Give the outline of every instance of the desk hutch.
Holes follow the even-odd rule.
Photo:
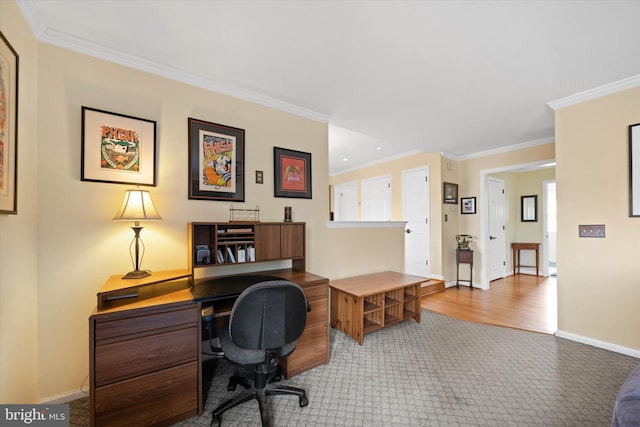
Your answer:
[[[188,269],[156,272],[147,278],[124,280],[119,276],[111,276],[97,294],[97,308],[89,319],[90,351],[90,425],[96,426],[167,425],[203,413],[201,318],[202,302],[195,302],[190,289],[207,279],[194,279],[194,269],[234,264],[253,263],[278,260],[291,260],[291,268],[250,273],[276,276],[299,284],[304,290],[311,308],[303,335],[299,338],[296,350],[281,364],[286,378],[329,362],[328,279],[305,271],[305,223],[207,223],[199,222],[188,224]],[[229,311],[234,299],[227,297],[215,311],[224,313]],[[210,249],[210,258],[198,257],[198,247]]]

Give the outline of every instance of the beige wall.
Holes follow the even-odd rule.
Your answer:
[[[0,30],[18,53],[19,59],[18,153],[19,159],[17,186],[18,215],[0,215],[0,403],[19,403],[36,401],[38,397],[38,329],[37,324],[38,302],[37,239],[36,219],[37,215],[37,171],[34,166],[37,154],[36,101],[38,44],[14,1],[0,1]]]
[[[640,236],[640,218],[629,217],[629,181],[628,126],[640,122],[640,86],[627,90],[557,110],[556,115],[557,190],[558,210],[558,326],[561,331],[640,350],[640,337],[637,326],[640,322],[638,303],[640,299],[640,264],[638,260],[638,246],[636,236]],[[606,238],[578,238],[578,224],[605,224]]]
[[[293,206],[293,220],[307,222],[307,270],[331,278],[403,267],[402,230],[327,230],[329,196],[327,124],[304,118],[55,47],[36,42],[14,1],[0,1],[0,28],[21,54],[19,215],[0,215],[0,402],[27,403],[68,397],[79,391],[89,372],[88,318],[96,305],[96,292],[109,276],[132,270],[127,248],[133,235],[129,224],[112,220],[126,190],[134,186],[80,181],[81,111],[82,105],[157,121],[158,186],[148,188],[164,221],[146,223],[141,234],[147,248],[142,267],[154,271],[187,267],[186,231],[188,221],[226,221],[229,217],[229,202],[187,200],[187,117],[191,117],[246,129],[245,164],[246,203],[233,203],[237,207],[260,207],[262,221],[282,221],[284,205]],[[313,153],[313,200],[273,198],[273,146],[289,148]],[[264,185],[254,183],[254,170],[264,170]]]
[[[431,240],[431,273],[436,276],[442,276],[442,250],[441,246],[442,234],[442,206],[441,201],[442,193],[441,176],[442,170],[441,155],[432,153],[423,153],[391,160],[387,162],[340,174],[331,177],[330,182],[332,186],[339,184],[355,181],[359,184],[363,180],[385,175],[391,175],[392,209],[392,221],[403,221],[403,195],[402,191],[403,171],[428,166],[430,183],[429,188],[431,204],[430,212],[431,224],[430,228]],[[360,195],[360,184],[357,189]],[[404,271],[403,265],[400,271]]]

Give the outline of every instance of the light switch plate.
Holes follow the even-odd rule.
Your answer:
[[[579,225],[579,237],[601,238],[605,238],[605,225],[601,224],[602,225]]]

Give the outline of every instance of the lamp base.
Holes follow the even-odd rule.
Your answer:
[[[151,275],[150,271],[144,270],[135,270],[128,273],[124,276],[123,275],[122,279],[137,279],[147,277]]]

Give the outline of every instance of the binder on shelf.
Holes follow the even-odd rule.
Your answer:
[[[235,257],[234,257],[232,249],[229,247],[227,247],[227,250],[229,262],[234,263],[236,262]]]
[[[253,246],[249,245],[247,248],[247,261],[251,262],[255,261],[255,250]]]
[[[238,263],[241,263],[246,261],[246,257],[245,253],[246,253],[245,249],[240,249],[242,248],[238,249],[237,258]]]
[[[218,253],[217,257],[218,259],[218,263],[222,264],[223,262],[224,264],[224,257],[223,253],[221,249],[218,249],[217,253]]]

